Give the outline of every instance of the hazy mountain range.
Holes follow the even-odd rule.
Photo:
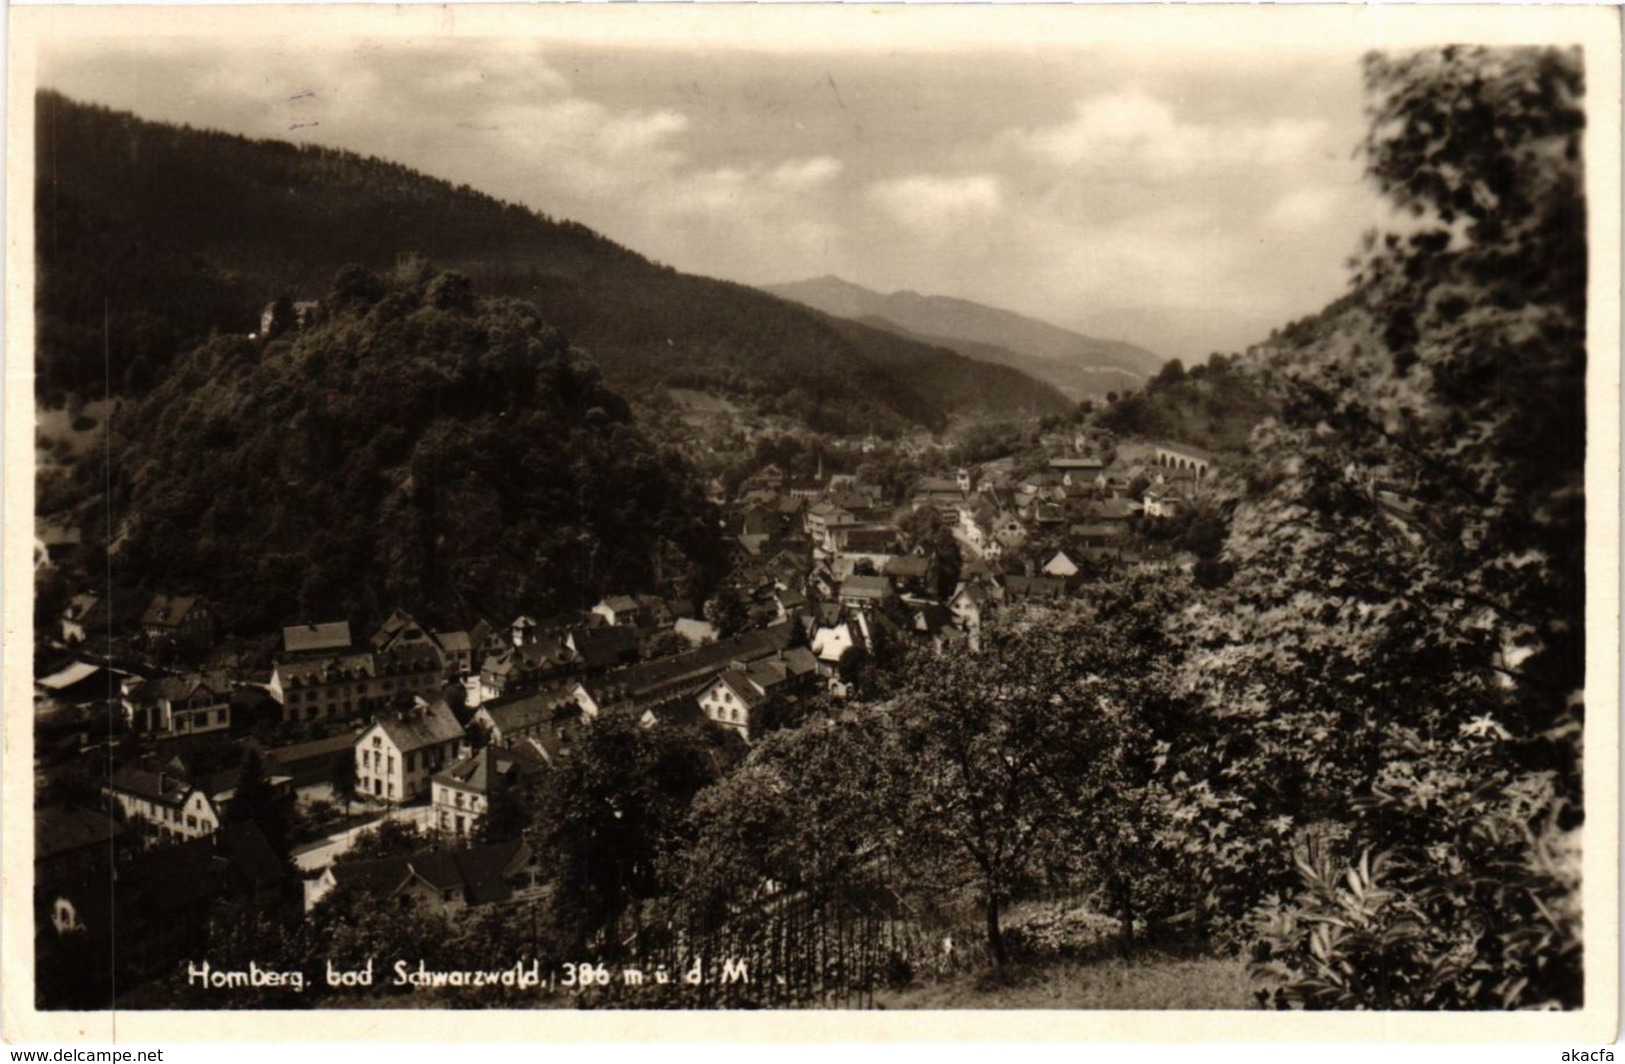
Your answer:
[[[1067,410],[1067,397],[1004,360],[977,361],[943,345],[821,314],[746,286],[687,274],[648,259],[586,228],[381,160],[342,151],[154,123],[43,91],[37,100],[38,367],[42,396],[145,390],[160,383],[175,357],[215,331],[249,333],[258,328],[259,311],[275,298],[321,299],[341,266],[356,263],[383,273],[409,252],[471,277],[480,293],[521,297],[601,365],[608,385],[624,392],[665,384],[708,390],[833,433],[941,428],[955,415],[1043,415]]]
[[[1148,350],[1126,342],[1091,337],[1006,310],[954,298],[903,291],[883,294],[828,275],[819,278],[768,286],[765,290],[836,316],[855,320],[922,342],[946,346],[970,358],[1010,366],[1052,384],[1074,399],[1140,386],[1163,365],[1164,359]]]

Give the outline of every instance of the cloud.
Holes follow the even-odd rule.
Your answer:
[[[637,251],[683,269],[751,283],[833,272],[876,288],[908,288],[972,298],[1187,357],[1250,342],[1276,322],[1308,312],[1342,289],[1342,262],[1375,209],[1347,150],[1362,130],[1357,66],[1258,56],[1217,65],[1186,52],[1150,64],[1143,53],[1057,54],[1065,63],[994,53],[937,58],[834,56],[798,64],[775,52],[741,53],[720,66],[712,54],[565,47],[552,40],[252,40],[199,43],[161,39],[93,42],[42,56],[49,82],[71,94],[166,120],[353,150],[393,160],[558,217],[580,221]]]
[[[843,164],[838,160],[828,156],[818,156],[813,158],[789,160],[774,167],[768,176],[770,181],[777,187],[795,191],[804,191],[826,184],[836,178],[843,169]]]
[[[1279,198],[1264,219],[1267,224],[1279,229],[1292,230],[1311,228],[1324,224],[1330,217],[1336,205],[1336,193],[1331,189],[1310,187],[1292,190]]]
[[[1002,189],[998,178],[985,174],[960,176],[916,175],[879,181],[870,186],[867,196],[894,219],[908,227],[927,233],[935,233],[947,226],[997,215],[1004,206]]]
[[[1098,173],[1116,171],[1151,180],[1160,174],[1182,176],[1205,170],[1286,165],[1318,151],[1327,127],[1321,120],[1278,117],[1267,121],[1192,122],[1179,117],[1169,103],[1139,88],[1095,95],[1076,102],[1069,122],[1033,130],[1013,130],[1007,138],[1029,154],[1054,165]]]

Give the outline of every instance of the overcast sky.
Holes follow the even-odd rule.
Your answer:
[[[982,301],[1187,360],[1247,346],[1276,325],[1318,309],[1343,289],[1346,261],[1377,209],[1352,150],[1363,133],[1357,48],[1257,50],[1006,44],[917,50],[602,45],[500,41],[316,43],[262,41],[79,42],[41,55],[40,84],[149,118],[340,147],[378,156],[589,226],[650,257],[683,270],[759,284],[830,274],[883,291],[906,289]]]

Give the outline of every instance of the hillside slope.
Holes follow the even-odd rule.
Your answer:
[[[581,607],[608,591],[657,588],[684,598],[700,592],[720,570],[715,514],[693,473],[674,456],[657,451],[632,424],[626,402],[603,385],[598,367],[575,351],[525,303],[507,298],[477,299],[466,278],[418,266],[386,280],[358,268],[345,269],[324,301],[326,320],[270,341],[220,335],[178,359],[168,378],[114,423],[111,448],[89,456],[74,473],[97,507],[104,478],[112,511],[86,538],[118,528],[111,581],[137,610],[152,590],[200,592],[219,608],[228,631],[261,632],[299,619],[380,617],[396,604],[444,621]]]
[[[680,273],[650,261],[587,229],[380,160],[327,149],[157,124],[46,92],[38,97],[37,245],[44,279],[40,287],[42,389],[138,389],[173,356],[214,329],[247,333],[257,328],[257,310],[276,296],[319,297],[339,268],[352,262],[384,270],[409,251],[473,278],[483,292],[524,298],[600,363],[613,387],[673,384],[714,390],[829,431],[901,431],[916,425],[939,427],[954,413],[1065,408],[1066,399],[1038,381],[1021,382],[974,361],[930,354],[935,349],[877,330],[852,331],[752,288]],[[113,368],[105,377],[100,341],[106,312]],[[123,247],[137,249],[132,269],[105,264]],[[164,277],[163,283],[135,284],[131,274]],[[138,353],[147,367],[131,372]],[[930,380],[912,371],[928,365]]]
[[[889,323],[900,335],[948,345],[966,356],[1012,366],[1056,385],[1075,398],[1138,386],[1160,369],[1164,359],[1147,350],[1125,342],[1094,338],[1002,309],[950,297],[921,295],[909,290],[883,294],[829,275],[797,282],[768,286],[765,290],[839,317]]]

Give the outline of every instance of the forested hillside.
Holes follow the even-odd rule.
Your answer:
[[[700,593],[717,572],[715,515],[686,466],[653,448],[630,422],[626,403],[601,382],[598,368],[521,300],[476,298],[466,278],[412,262],[386,280],[356,266],[342,269],[324,298],[328,320],[280,339],[218,336],[178,359],[168,379],[114,422],[110,457],[89,458],[76,474],[94,508],[103,476],[110,478],[115,536],[112,582],[137,609],[152,589],[203,592],[235,631],[258,632],[301,617],[381,615],[398,603],[453,622],[474,612],[509,617],[519,609],[578,608],[610,589],[661,588],[679,595]]]
[[[751,288],[688,275],[656,264],[577,224],[559,221],[384,161],[339,151],[152,123],[46,92],[37,98],[39,298],[42,393],[137,389],[160,377],[169,358],[216,330],[246,333],[256,330],[258,310],[276,296],[318,298],[337,269],[350,262],[388,270],[402,253],[415,252],[472,278],[486,294],[523,297],[599,362],[611,385],[653,381],[716,390],[829,431],[887,431],[940,426],[954,413],[1064,410],[1065,398],[1048,386],[876,330],[836,329],[819,316]],[[103,360],[103,310],[108,318],[107,368]]]
[[[1178,359],[1170,362],[1140,390],[1118,397],[1099,412],[1096,424],[1120,435],[1175,440],[1217,451],[1240,452],[1246,449],[1251,432],[1261,420],[1277,412],[1275,400],[1266,393],[1238,357],[1215,354],[1206,362],[1186,370]]]

